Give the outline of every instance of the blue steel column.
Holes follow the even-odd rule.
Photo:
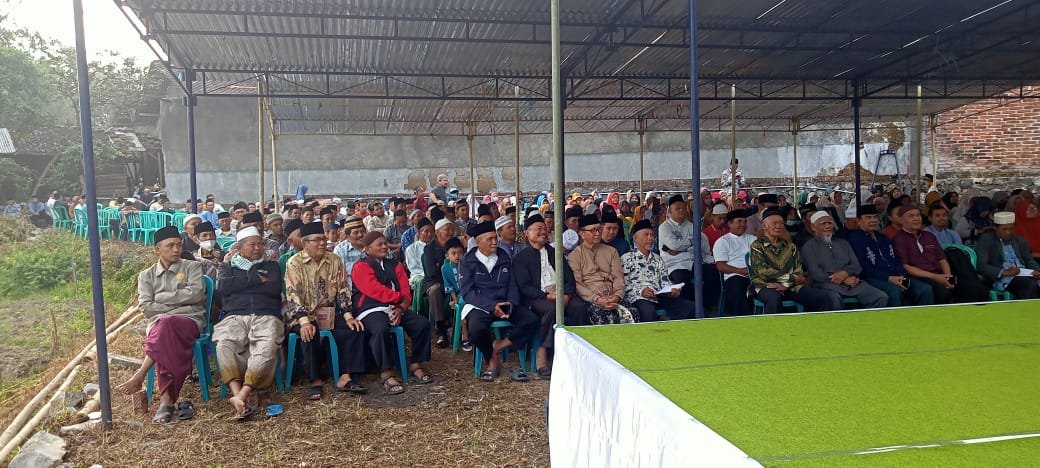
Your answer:
[[[102,426],[105,431],[112,429],[112,415],[110,381],[108,362],[105,309],[103,293],[100,245],[100,237],[96,190],[91,109],[90,104],[88,63],[86,58],[84,34],[82,0],[74,0],[74,14],[80,113],[80,122],[83,153],[84,175],[88,224],[89,253],[91,265],[91,276],[93,303],[93,320],[95,332],[99,389],[101,402]]]
[[[694,260],[693,271],[695,294],[695,318],[704,318],[702,255],[700,238],[702,214],[700,199],[701,181],[699,126],[698,60],[697,45],[697,25],[696,0],[689,0],[690,74],[690,97],[691,149],[692,182],[691,190],[696,199],[691,202],[692,212],[692,221],[694,228]]]
[[[198,213],[197,169],[196,164],[195,131],[194,112],[194,108],[197,103],[197,99],[193,92],[194,70],[190,68],[186,68],[184,73],[186,84],[188,94],[184,97],[184,104],[187,112],[187,128],[189,159],[189,168],[190,194],[192,202],[191,213]]]
[[[862,190],[861,171],[861,136],[860,132],[861,122],[861,118],[860,113],[861,103],[859,83],[855,81],[853,83],[853,98],[852,102],[853,112],[854,136],[854,155],[855,177],[855,199],[857,207],[862,205],[861,194]]]

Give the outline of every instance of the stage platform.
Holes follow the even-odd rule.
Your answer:
[[[808,314],[793,314],[559,329],[550,397],[549,430],[552,466],[1004,466],[1036,466],[1040,461],[1040,301],[1014,302]]]

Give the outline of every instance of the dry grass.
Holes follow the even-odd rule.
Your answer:
[[[151,415],[133,415],[130,400],[120,395],[113,398],[115,428],[111,433],[93,432],[68,437],[70,453],[66,459],[81,467],[96,463],[109,466],[294,466],[303,467],[350,466],[548,466],[548,444],[544,411],[548,390],[548,381],[512,382],[505,378],[494,384],[479,383],[472,375],[471,353],[450,354],[450,350],[435,350],[430,369],[437,381],[427,386],[408,385],[403,395],[384,396],[377,386],[374,373],[361,376],[361,380],[369,389],[369,394],[361,397],[337,393],[327,384],[324,398],[318,402],[306,401],[306,386],[297,384],[287,394],[271,393],[271,401],[283,404],[286,412],[277,418],[238,422],[231,419],[231,406],[217,397],[219,391],[214,388],[210,402],[200,401],[197,384],[187,383],[181,397],[194,400],[197,413],[195,419],[159,426],[150,423]],[[141,337],[130,333],[111,344],[111,352],[139,356]],[[118,383],[130,377],[132,370],[112,368],[112,383]],[[507,365],[516,365],[515,354]]]

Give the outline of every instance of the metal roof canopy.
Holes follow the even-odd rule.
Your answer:
[[[464,122],[482,122],[480,133],[509,132],[514,86],[520,87],[525,132],[547,132],[550,120],[549,2],[512,2],[505,0],[314,0],[256,2],[245,0],[115,0],[145,39],[167,56],[166,67],[178,77],[195,76],[195,96],[265,96],[271,98],[280,133],[461,133]],[[730,85],[736,87],[737,119],[745,126],[785,128],[793,118],[807,125],[850,122],[853,86],[859,86],[865,120],[900,120],[915,113],[916,85],[923,85],[924,114],[932,114],[1019,88],[1021,98],[1036,97],[1021,90],[1040,78],[1040,0],[875,0],[752,0],[732,2],[702,0],[698,17],[699,87],[703,120],[709,128],[729,119]],[[689,73],[687,6],[684,0],[564,0],[561,6],[563,65],[569,131],[598,131],[630,128],[634,119],[645,118],[649,129],[688,129]]]

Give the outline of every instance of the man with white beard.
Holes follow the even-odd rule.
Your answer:
[[[883,308],[889,300],[886,293],[861,280],[859,276],[862,270],[856,255],[847,241],[833,236],[836,226],[834,220],[827,211],[817,211],[810,219],[813,227],[814,237],[806,242],[802,248],[801,253],[808,273],[813,282],[814,287],[845,298],[854,297],[865,308]]]

